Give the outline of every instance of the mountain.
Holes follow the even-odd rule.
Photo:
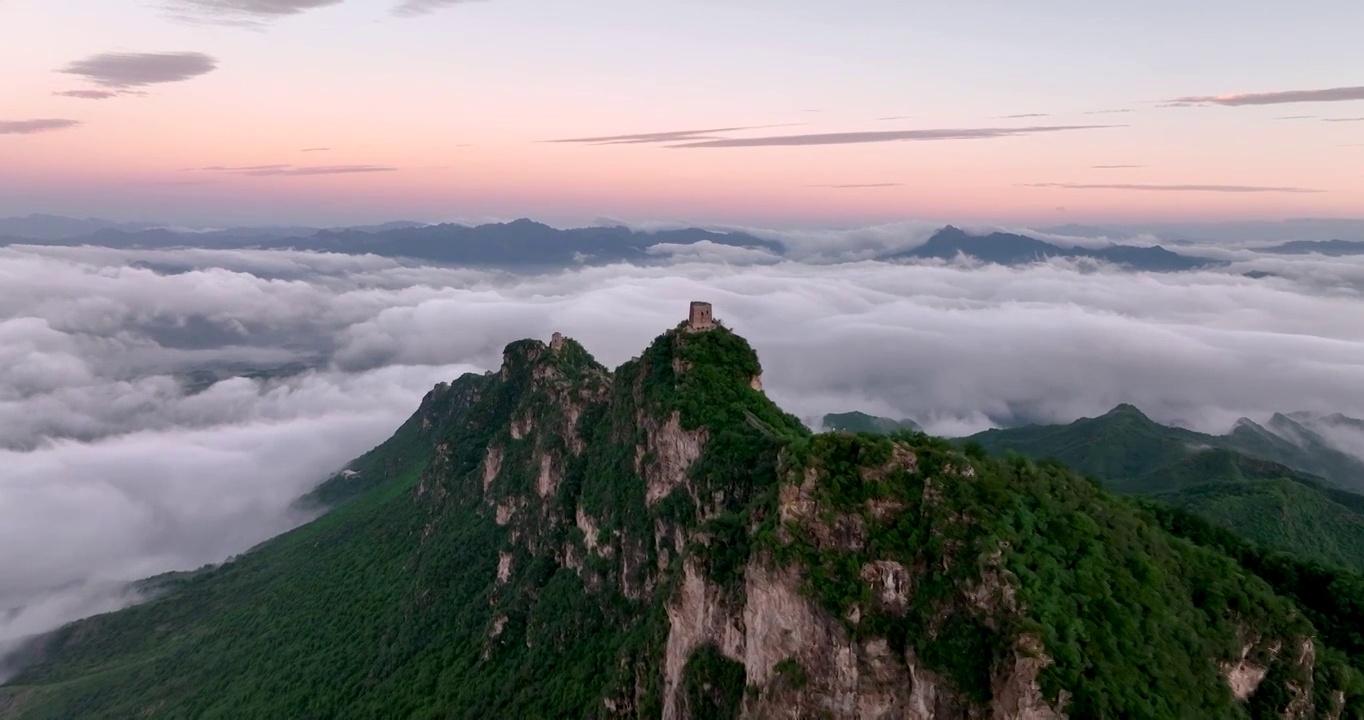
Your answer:
[[[397,229],[374,233],[354,231],[323,231],[306,238],[283,239],[262,243],[261,247],[277,249],[299,249],[358,254],[368,253],[448,264],[506,266],[562,266],[586,263],[597,264],[616,262],[652,262],[660,260],[649,252],[652,247],[666,244],[689,245],[706,242],[733,247],[766,250],[779,254],[783,248],[779,243],[739,233],[719,233],[694,228],[652,232],[635,231],[622,226],[578,228],[563,230],[525,219],[510,222],[472,226],[446,224]]]
[[[921,434],[813,434],[763,396],[759,359],[745,340],[702,317],[661,334],[641,355],[610,371],[568,337],[508,344],[500,370],[439,384],[391,439],[357,459],[309,499],[333,508],[318,519],[219,566],[153,580],[145,604],[80,621],[28,643],[13,677],[0,690],[0,718],[42,718],[833,717],[985,718],[1136,717],[1357,717],[1364,709],[1363,579],[1261,552],[1184,512],[1114,496],[1055,463],[994,459]]]
[[[1035,458],[1055,457],[1080,472],[1102,478],[1118,491],[1140,492],[1147,489],[1147,477],[1193,455],[1199,449],[1218,448],[1277,463],[1301,473],[1318,476],[1343,489],[1364,490],[1364,461],[1342,451],[1305,423],[1279,413],[1263,426],[1243,417],[1228,435],[1216,436],[1158,424],[1132,405],[1124,404],[1097,418],[1083,418],[1067,425],[1036,425],[990,430],[965,438],[996,454],[1015,452]]]
[[[695,228],[657,231],[636,231],[622,226],[558,229],[526,219],[511,222],[470,226],[454,224],[425,225],[409,221],[370,226],[321,230],[306,228],[242,228],[197,232],[158,228],[97,227],[82,235],[45,238],[0,237],[7,244],[34,242],[65,245],[87,244],[120,248],[168,248],[183,247],[297,250],[374,255],[443,264],[482,266],[544,268],[619,262],[652,263],[667,259],[650,251],[657,246],[688,246],[706,242],[724,246],[764,251],[777,255],[784,251],[780,243],[741,233],[714,232]]]
[[[890,434],[900,431],[920,432],[922,428],[912,420],[906,419],[897,420],[878,417],[859,412],[825,414],[822,419],[822,425],[825,430],[830,431],[854,433],[866,432],[882,434]]]
[[[104,229],[119,229],[131,232],[136,232],[156,227],[150,223],[123,223],[95,218],[73,218],[43,214],[31,214],[26,216],[0,218],[0,236],[38,240],[59,240],[87,236]]]
[[[1261,249],[1261,251],[1278,254],[1306,254],[1315,253],[1330,256],[1347,256],[1364,254],[1364,241],[1352,241],[1333,239],[1334,240],[1317,241],[1303,240],[1286,242]]]
[[[981,235],[972,235],[961,229],[949,225],[931,236],[927,242],[917,247],[888,255],[883,259],[894,260],[931,258],[949,260],[963,254],[987,262],[1005,265],[1022,265],[1054,257],[1071,258],[1089,258],[1117,264],[1136,270],[1165,272],[1193,270],[1218,264],[1210,259],[1181,255],[1158,246],[1146,247],[1115,244],[1098,248],[1076,246],[1064,247],[1022,235],[998,232]]]
[[[1338,450],[1306,424],[1310,418],[1275,415],[1265,427],[1243,418],[1227,436],[1212,436],[1160,425],[1129,405],[1123,405],[1098,418],[1086,418],[1067,425],[1035,426],[987,431],[967,439],[996,454],[1015,453],[1034,458],[1055,458],[1101,481],[1118,492],[1148,495],[1196,514],[1267,547],[1364,572],[1364,497],[1342,488],[1358,489],[1364,477],[1360,461]],[[1352,419],[1332,416],[1334,424],[1348,426]]]

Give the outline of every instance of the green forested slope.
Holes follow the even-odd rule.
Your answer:
[[[1325,445],[1325,441],[1288,416],[1276,415],[1270,423],[1291,438],[1296,436],[1303,445],[1296,445],[1258,425],[1243,420],[1226,436],[1210,436],[1157,424],[1131,406],[1121,406],[1103,417],[1082,419],[1068,425],[1036,426],[987,431],[964,439],[997,454],[1016,453],[1033,458],[1057,458],[1119,492],[1150,495],[1190,511],[1268,547],[1364,572],[1364,497],[1310,473],[1323,470],[1345,487],[1358,487],[1357,461]]]

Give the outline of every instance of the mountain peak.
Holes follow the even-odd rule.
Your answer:
[[[1135,405],[1128,403],[1120,403],[1101,417],[1110,418],[1126,418],[1150,421],[1150,418]]]

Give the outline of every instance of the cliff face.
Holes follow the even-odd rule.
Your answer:
[[[362,457],[316,495],[341,505],[315,523],[193,579],[148,605],[74,624],[31,650],[44,658],[0,692],[0,717],[331,717],[454,716],[704,718],[973,718],[1046,720],[1065,717],[1337,717],[1357,704],[1354,671],[1336,658],[1322,661],[1313,628],[1294,607],[1222,556],[1168,536],[1136,510],[1057,467],[970,457],[944,442],[909,433],[887,438],[810,432],[762,395],[758,359],[746,342],[722,326],[696,333],[680,327],[659,337],[641,356],[609,372],[572,339],[512,342],[499,371],[436,387],[393,439]]]

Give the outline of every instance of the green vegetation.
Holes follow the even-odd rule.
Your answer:
[[[1245,709],[1232,701],[1217,662],[1233,660],[1252,637],[1302,639],[1313,635],[1309,615],[1263,580],[1248,576],[1224,551],[1175,538],[1140,507],[1118,499],[1056,464],[1027,460],[973,461],[944,441],[904,434],[891,437],[822,435],[792,449],[791,473],[800,478],[807,467],[819,470],[817,494],[825,525],[865,527],[865,537],[830,546],[812,526],[791,526],[792,542],[774,546],[778,559],[807,567],[811,590],[834,616],[847,618],[859,606],[861,621],[848,623],[854,633],[887,638],[898,652],[908,647],[930,667],[947,675],[968,698],[988,699],[990,671],[1011,654],[1020,635],[1035,635],[1055,662],[1042,673],[1043,688],[1054,701],[1063,689],[1070,693],[1072,717],[1245,717]],[[904,568],[935,568],[918,576],[906,608],[878,608],[860,570],[875,561],[893,561]],[[1258,642],[1253,652],[1280,680],[1262,685],[1260,703],[1282,709],[1276,695],[1286,683],[1307,681],[1296,658]],[[865,469],[884,465],[896,441],[916,454],[921,472],[895,471],[868,483]],[[893,521],[877,521],[868,509],[870,500],[904,507]],[[1330,670],[1356,681],[1356,672],[1339,663]],[[996,591],[1005,585],[1018,588],[1015,601]],[[986,602],[971,600],[982,586]]]
[[[1296,445],[1260,426],[1243,420],[1228,436],[1212,436],[1157,424],[1131,405],[1121,405],[1101,417],[1082,419],[1068,425],[1034,426],[987,431],[963,440],[969,450],[980,448],[1000,456],[1016,454],[1037,459],[1056,459],[1088,476],[1100,478],[1106,487],[1123,493],[1153,495],[1269,547],[1364,572],[1364,496],[1339,488],[1310,473],[1322,471],[1349,487],[1358,487],[1364,476],[1358,462],[1328,447],[1308,429],[1285,415],[1276,415],[1269,424],[1284,434],[1302,439],[1305,445]],[[872,426],[893,421],[873,417]],[[1357,422],[1343,417],[1333,419],[1339,423]]]
[[[814,435],[754,388],[762,367],[748,342],[722,327],[706,332],[670,331],[612,373],[570,339],[556,350],[531,339],[507,346],[501,372],[463,377],[435,388],[391,439],[357,459],[306,499],[329,513],[224,564],[150,579],[141,586],[157,596],[141,606],[73,623],[24,650],[33,662],[0,691],[0,716],[22,718],[540,718],[662,715],[667,612],[684,558],[693,558],[731,604],[742,608],[745,572],[756,563],[796,564],[805,592],[855,639],[877,638],[936,673],[967,703],[990,703],[997,671],[1020,653],[1046,653],[1039,686],[1051,702],[1067,696],[1070,717],[1276,717],[1308,687],[1321,713],[1344,692],[1343,717],[1364,719],[1364,579],[1329,563],[1357,562],[1364,548],[1354,542],[1364,500],[1288,468],[1231,451],[1199,453],[1129,409],[1076,437],[1035,428],[1020,436],[987,435],[967,447],[913,432]],[[767,690],[748,686],[744,666],[705,643],[687,658],[676,698],[687,717],[734,717],[745,700],[776,688],[809,693],[824,680],[791,658],[778,662]],[[987,455],[1028,447],[1144,484],[1164,500],[1116,496],[1056,461]],[[1239,660],[1244,649],[1268,674],[1245,704],[1232,699],[1221,665]],[[905,592],[885,594],[867,569],[906,574]],[[797,516],[785,504],[793,491],[810,495]],[[1319,563],[1273,551],[1285,547],[1324,556]],[[1335,545],[1313,544],[1314,531],[1336,533]]]
[[[1335,449],[1307,427],[1283,415],[1274,415],[1267,428],[1242,419],[1228,435],[1214,436],[1158,424],[1130,405],[1122,405],[1098,418],[1084,418],[1066,425],[1037,425],[985,431],[966,439],[977,442],[992,453],[1001,455],[1014,452],[1034,458],[1057,458],[1081,473],[1103,478],[1112,488],[1124,492],[1151,492],[1151,483],[1160,481],[1162,475],[1201,450],[1218,449],[1291,468],[1298,472],[1323,478],[1338,487],[1364,491],[1364,463]]]
[[[697,720],[728,720],[738,717],[745,690],[745,670],[742,664],[725,657],[712,645],[705,645],[693,652],[685,665],[682,683],[682,696],[685,716]]]

